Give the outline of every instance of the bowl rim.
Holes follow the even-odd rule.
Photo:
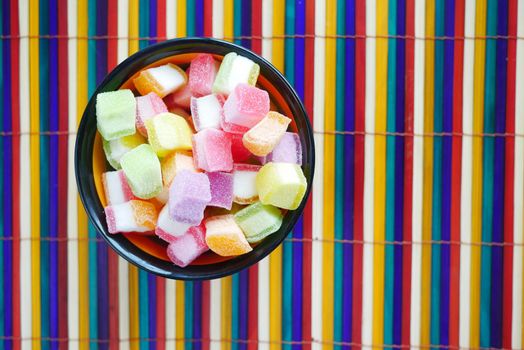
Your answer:
[[[117,65],[103,80],[97,87],[85,107],[77,132],[75,143],[75,155],[74,164],[77,187],[80,198],[88,217],[96,230],[118,255],[122,257],[130,263],[149,272],[162,277],[179,280],[208,280],[232,275],[257,263],[276,249],[289,234],[302,214],[308,200],[312,188],[315,166],[315,149],[312,126],[304,105],[297,93],[280,71],[264,58],[248,49],[227,41],[211,38],[187,37],[172,39],[154,44],[136,52]],[[176,272],[157,267],[125,248],[117,241],[117,237],[108,233],[100,221],[95,207],[97,203],[88,192],[88,187],[94,188],[92,156],[94,144],[94,135],[90,141],[86,135],[88,119],[95,104],[97,94],[106,91],[112,91],[104,88],[138,59],[146,59],[151,55],[174,46],[182,45],[203,45],[201,49],[177,54],[207,52],[206,45],[217,46],[247,57],[251,59],[274,75],[291,95],[284,100],[293,102],[298,108],[306,128],[305,136],[310,142],[309,176],[305,196],[300,205],[297,209],[286,214],[291,216],[284,233],[278,238],[269,241],[265,244],[261,243],[264,249],[256,254],[252,254],[256,248],[251,252],[217,264],[197,265],[203,267],[203,271],[207,267],[226,263],[237,262],[231,266],[212,272],[188,273],[188,268],[179,268],[170,262]],[[85,156],[82,147],[86,142],[91,145],[90,157],[86,164],[82,164]],[[128,80],[137,70],[126,73]],[[81,175],[81,172],[87,170],[90,177]],[[103,208],[99,198],[97,195],[98,206]],[[157,59],[144,65],[144,67],[161,59]],[[178,55],[173,53],[164,57]],[[96,130],[92,133],[96,136]],[[265,76],[267,80],[271,80]]]

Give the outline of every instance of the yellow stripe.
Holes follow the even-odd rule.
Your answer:
[[[473,137],[473,167],[472,190],[472,242],[481,242],[482,193],[482,137]],[[485,45],[485,39],[475,40],[474,76],[473,128],[473,133],[483,133],[483,128],[484,107]],[[470,324],[470,347],[479,347],[480,315],[480,279],[481,247],[478,245],[472,245],[471,250],[471,293]],[[486,0],[477,0],[475,31],[476,37],[486,35]]]
[[[186,35],[186,27],[187,29],[186,20],[186,1],[184,0],[180,0],[182,1],[177,1],[177,37],[185,37]]]
[[[132,265],[129,265],[129,276],[128,274],[129,282],[129,336],[131,340],[130,343],[130,350],[139,350],[140,346],[139,337],[139,310],[138,281],[138,268]]]
[[[31,259],[32,291],[32,335],[34,338],[32,342],[32,349],[41,350],[41,344],[40,339],[41,333],[41,315],[40,286],[40,243],[39,239],[40,233],[40,170],[39,159],[40,155],[39,140],[39,40],[32,36],[29,40],[30,74],[30,129],[32,133],[30,141],[31,183],[31,236],[33,239],[31,242]],[[37,0],[30,0],[29,5],[29,35],[34,36],[38,36],[39,32],[39,8]]]
[[[280,350],[281,346],[280,342],[282,339],[282,316],[281,312],[282,296],[282,291],[281,287],[282,279],[282,249],[280,246],[272,252],[269,259],[270,279],[269,294],[270,310],[270,321],[269,338],[271,342],[270,346],[270,350]],[[285,0],[274,0],[273,5],[273,36],[284,35],[285,21]],[[283,73],[284,69],[284,39],[273,39],[272,45],[273,47],[271,60],[274,66]]]
[[[334,178],[335,136],[327,134],[324,138],[324,205],[323,236],[326,241],[323,245],[323,254],[322,283],[323,284],[322,299],[323,320],[322,327],[322,340],[325,342],[323,346],[323,350],[329,350],[333,349],[334,305],[333,296],[334,298],[334,243],[331,242],[334,238],[334,196],[335,198]],[[335,130],[335,96],[336,74],[336,40],[332,37],[326,40],[325,83],[325,119],[324,126],[325,130]],[[326,36],[332,36],[336,35],[336,0],[328,0],[326,4]]]
[[[184,318],[185,320],[184,313],[185,308],[184,301],[185,294],[184,282],[182,281],[176,281],[176,308],[177,312],[176,317],[176,350],[183,350],[185,346],[183,340],[185,336],[184,331],[185,333]]]
[[[224,0],[223,21],[224,29],[224,38],[228,41],[233,42],[232,38],[234,34],[233,31],[233,0]]]
[[[79,313],[78,315],[79,335],[80,340],[79,345],[80,350],[89,350],[89,306],[88,265],[88,245],[87,216],[83,206],[78,198],[78,236],[79,240],[78,245],[78,268],[79,274],[78,278],[79,288]],[[78,79],[77,90],[77,120],[80,121],[82,115],[87,102],[87,39],[81,39],[77,41],[77,75]],[[87,0],[78,0],[77,17],[77,32],[79,37],[87,37],[87,17],[88,7]]]
[[[221,350],[231,350],[231,343],[226,340],[231,339],[231,313],[232,291],[232,280],[231,275],[222,279],[222,284],[221,317],[221,336],[222,340],[221,346]]]
[[[424,138],[424,156],[423,160],[424,168],[423,193],[423,207],[422,238],[425,242],[431,240],[432,227],[432,199],[433,177],[433,138]],[[421,306],[420,337],[421,345],[426,345],[430,344],[430,308],[431,286],[431,245],[425,243],[422,247],[422,271],[421,292]],[[424,132],[433,132],[434,126],[434,55],[435,48],[433,41],[428,40],[425,46],[425,79]],[[435,30],[435,0],[429,0],[426,4],[426,36],[434,36]]]
[[[139,43],[138,38],[139,34],[138,29],[138,18],[139,4],[138,0],[129,0],[129,21],[128,25],[129,25],[128,29],[129,37],[136,38],[129,40],[128,47],[129,55],[133,54],[139,50]]]
[[[374,237],[376,241],[385,241],[385,203],[386,141],[386,136],[375,136],[375,190],[374,207],[375,211],[374,226],[375,228]],[[373,304],[373,344],[378,345],[383,343],[384,281],[384,261],[385,249],[383,244],[377,244],[374,248],[374,276],[373,287],[374,291]],[[376,132],[385,132],[387,123],[387,112],[386,108],[387,96],[387,60],[388,50],[387,39],[384,38],[376,40]],[[377,36],[388,35],[388,0],[377,0]]]

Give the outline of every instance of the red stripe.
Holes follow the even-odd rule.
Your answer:
[[[202,350],[209,350],[210,346],[210,313],[210,281],[202,281],[202,323],[201,328],[202,332],[201,333],[203,341],[202,342]]]
[[[108,71],[110,71],[116,66],[118,62],[117,49],[117,41],[116,37],[118,36],[118,21],[115,15],[114,20],[108,20],[108,35],[111,39],[106,40],[108,44],[107,49],[107,63]],[[114,14],[118,13],[118,4],[117,0],[108,0],[108,14]]]
[[[158,41],[162,41],[166,36],[166,0],[157,0],[157,36],[161,39]]]
[[[312,244],[310,240],[312,237],[312,199],[313,195],[311,195],[308,200],[305,207],[305,212],[303,216],[303,233],[305,240],[303,244],[303,301],[302,338],[307,341],[311,340],[311,282]],[[305,55],[304,80],[305,84],[304,89],[304,97],[305,107],[310,119],[312,126],[313,124],[314,77],[314,40],[313,36],[315,33],[315,0],[310,0],[306,2],[306,25],[305,32],[308,36],[305,40]],[[312,345],[308,342],[303,345],[303,350],[310,350]]]
[[[156,317],[157,332],[156,336],[158,340],[156,343],[156,350],[165,350],[165,346],[166,330],[165,326],[166,312],[165,308],[166,301],[165,288],[165,284],[166,280],[158,276],[156,279],[157,284],[156,293],[157,308],[156,312],[157,318]],[[175,315],[170,315],[170,317],[175,317]]]
[[[213,16],[212,7],[212,0],[204,0],[204,36],[209,37],[213,36],[212,29],[212,20]]]
[[[451,227],[450,236],[452,241],[460,241],[461,234],[460,229],[461,189],[462,136],[453,136],[452,141],[452,169],[451,198]],[[459,310],[460,288],[460,245],[451,245],[450,250],[450,278],[449,331],[449,345],[459,347]],[[453,95],[453,131],[457,133],[462,133],[463,79],[463,59],[464,41],[457,39],[454,43],[454,62]],[[464,1],[457,1],[455,7],[455,35],[462,37],[464,34]]]
[[[408,242],[412,240],[412,219],[413,165],[413,137],[405,137],[405,144],[404,185],[404,208],[403,217],[404,225],[403,240]],[[402,291],[402,331],[401,344],[408,347],[410,343],[411,274],[412,254],[412,249],[411,245],[404,245],[403,250]],[[414,95],[414,40],[409,39],[405,41],[406,49],[406,55],[405,59],[406,69],[405,122],[405,130],[408,134],[413,133]],[[414,0],[407,0],[406,5],[406,35],[410,36],[414,36],[414,23],[415,19],[414,10]]]
[[[249,302],[248,307],[248,322],[247,339],[250,341],[247,346],[247,350],[257,350],[258,348],[257,339],[258,341],[258,264],[257,264],[249,268],[249,276],[248,287],[249,285],[248,298]]]
[[[514,226],[513,228],[514,212],[514,155],[515,139],[512,135],[505,138],[505,149],[506,153],[505,172],[504,235],[504,241],[507,243],[513,243]],[[512,310],[513,246],[508,245],[504,247],[503,296],[503,316],[502,325],[503,333],[502,348],[511,348]],[[506,133],[515,133],[515,90],[516,68],[516,40],[511,38],[508,42],[508,55],[507,72]],[[517,32],[517,0],[510,0],[508,4],[508,36],[516,36]]]
[[[108,270],[109,316],[109,350],[118,350],[119,346],[119,316],[118,293],[118,256],[111,248],[107,247],[108,251]]]
[[[364,166],[365,138],[362,134],[355,136],[355,155],[354,159],[355,163],[354,192],[354,239],[358,241],[363,241],[363,199],[364,177]],[[355,66],[359,68],[355,70],[355,131],[365,132],[365,74],[366,56],[365,39],[360,37],[356,39],[355,54]],[[352,343],[361,344],[362,322],[362,273],[363,248],[362,244],[354,244],[353,281],[353,299],[352,303],[353,307],[352,324]],[[365,0],[360,0],[356,2],[356,35],[366,35],[366,25],[365,21],[366,13],[366,9]],[[356,345],[353,349],[360,349],[360,345]]]
[[[260,54],[262,49],[262,41],[260,38],[262,35],[262,0],[252,0],[252,36],[258,38],[253,38],[251,42],[252,48],[253,51]]]
[[[58,176],[60,183],[65,185],[58,186],[58,211],[60,214],[58,220],[58,229],[57,236],[62,239],[58,244],[58,298],[59,338],[63,339],[67,339],[68,335],[68,312],[67,305],[68,295],[67,282],[68,278],[67,267],[67,242],[65,239],[67,236],[67,213],[68,209],[67,196],[67,181],[73,181],[73,179],[68,179],[68,134],[67,136],[69,115],[68,110],[68,44],[67,40],[58,40],[58,98],[59,130],[65,133],[58,137]],[[68,9],[67,0],[58,0],[58,14],[61,19],[58,23],[58,35],[67,36],[68,32],[68,20],[67,15]],[[67,348],[67,341],[59,341],[59,349],[63,350]]]
[[[13,298],[13,347],[14,350],[20,350],[20,251],[20,164],[20,115],[19,78],[16,76],[11,79],[12,129],[16,136],[13,136],[12,154],[13,164],[12,170],[13,216],[13,259],[12,264],[13,288],[12,292]],[[11,0],[10,6],[11,10],[11,25],[10,32],[14,37],[11,42],[11,70],[15,74],[19,73],[19,25],[18,4],[18,0]]]

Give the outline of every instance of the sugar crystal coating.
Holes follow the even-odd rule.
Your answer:
[[[169,213],[171,218],[179,222],[182,222],[193,225],[199,225],[203,218],[205,208],[211,200],[210,185],[208,177],[202,173],[197,173],[187,170],[183,170],[177,173],[170,186],[169,201]]]
[[[275,147],[272,152],[267,155],[268,156],[258,157],[262,164],[265,164],[269,162],[275,162],[292,163],[302,165],[302,149],[301,142],[299,137],[297,133],[286,132],[280,141]]]
[[[209,249],[205,241],[205,229],[201,226],[195,226],[197,227],[192,227],[183,235],[177,238],[170,243],[167,249],[167,254],[170,260],[176,265],[180,267],[185,267],[193,262],[198,257]]]
[[[134,148],[140,145],[145,143],[147,141],[139,133],[135,133],[135,134],[127,136],[122,137],[111,141],[102,140],[103,148],[106,158],[111,166],[115,169],[121,169],[120,161],[124,154],[125,154]]]
[[[190,106],[190,101],[192,94],[188,83],[186,85],[179,89],[175,92],[171,93],[164,97],[164,101],[170,111],[177,108],[181,108],[185,110],[189,110]],[[186,71],[186,76],[190,77],[190,67]]]
[[[255,243],[260,241],[271,234],[277,231],[281,226],[283,218],[280,209],[270,205],[265,205],[259,202],[256,202],[235,213],[235,220],[245,234],[246,238],[249,243]]]
[[[118,171],[111,171],[103,173],[102,177],[102,181],[106,198],[108,205],[114,205],[123,203],[135,198],[128,184],[124,174],[122,170]]]
[[[223,256],[234,256],[244,254],[253,250],[247,241],[242,231],[234,219],[234,215],[211,216],[205,220],[206,234],[206,242],[209,248],[210,249],[217,254]]]
[[[307,185],[307,181],[302,171],[301,167],[296,164],[286,163],[274,163],[270,162],[263,166],[258,173],[256,179],[256,186],[260,200],[264,204],[270,204],[280,208],[293,210],[297,209],[305,195]]]
[[[157,225],[155,229],[155,234],[164,241],[171,242],[178,237],[182,235],[193,225],[177,221],[171,218],[169,214],[169,208],[166,204],[161,210],[158,217]]]
[[[243,162],[250,158],[252,154],[251,153],[243,144],[242,138],[243,138],[241,134],[234,134],[232,133],[228,135],[230,136],[232,146],[231,147],[233,160],[236,164],[237,163]]]
[[[223,171],[231,171],[233,166],[233,161],[231,151],[231,141],[227,133],[220,130],[209,128],[211,129],[205,129],[193,135],[193,155],[196,167],[208,172]]]
[[[200,131],[204,129],[211,128],[219,129],[221,125],[221,121],[223,117],[223,112],[222,107],[224,100],[222,96],[213,94],[208,95],[196,98],[194,97],[191,98],[191,114],[196,131]]]
[[[197,97],[212,94],[212,87],[220,64],[209,54],[200,54],[192,60],[190,64],[191,73],[189,76],[188,84],[190,88],[192,95]]]
[[[270,100],[267,91],[258,88],[250,85],[241,83],[236,86],[225,102],[223,107],[224,111],[225,122],[249,128],[254,126],[269,112],[270,104]]]
[[[135,196],[144,199],[149,199],[158,195],[162,190],[162,179],[160,162],[150,145],[144,144],[135,148],[124,155],[121,160],[121,165],[127,180]]]
[[[231,52],[224,56],[213,85],[212,92],[222,94],[226,96],[229,95],[238,84],[243,83],[255,86],[259,73],[260,69],[259,65],[246,57],[240,56],[233,52]]]
[[[229,173],[221,172],[208,172],[207,175],[210,183],[211,199],[208,205],[212,206],[221,207],[230,210],[233,202],[233,175]]]
[[[168,112],[167,108],[165,104],[161,98],[157,95],[152,92],[144,96],[140,96],[136,97],[136,104],[137,108],[136,119],[136,126],[138,131],[143,135],[147,137],[147,131],[145,125],[145,121],[151,118],[160,113]]]
[[[148,202],[137,200],[133,200],[123,203],[104,207],[109,233],[128,232],[149,232],[155,229],[158,214],[154,205]]]
[[[280,113],[271,111],[259,122],[243,135],[243,144],[250,152],[258,156],[264,156],[270,153],[280,141],[284,134],[291,120]]]
[[[168,64],[156,67],[149,68],[141,71],[138,77],[133,80],[135,86],[141,95],[146,95],[152,91],[162,98],[171,93],[183,87],[187,82],[187,77],[185,72],[179,67],[173,64],[169,63]]]
[[[183,117],[170,113],[162,113],[146,121],[145,125],[147,130],[150,144],[159,157],[162,157],[174,151],[181,150],[191,150],[192,146],[191,139],[192,132],[187,122]]]
[[[100,93],[96,96],[96,106],[97,126],[98,130],[103,138],[108,141],[117,139],[121,137],[131,135],[135,133],[136,102],[133,93],[127,89]]]
[[[245,164],[235,164],[233,171],[233,199],[235,203],[242,204],[248,204],[253,203],[258,200],[258,192],[256,184],[256,180],[257,174],[261,167],[257,165]]]

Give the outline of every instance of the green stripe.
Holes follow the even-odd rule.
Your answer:
[[[493,212],[493,207],[494,145],[495,139],[492,137],[484,137],[483,173],[483,196],[482,219],[482,242],[492,242]],[[490,347],[490,336],[491,326],[490,322],[491,288],[491,269],[492,247],[486,246],[482,246],[481,259],[481,278],[480,327],[480,347]],[[485,78],[484,123],[484,133],[495,133],[495,110],[496,88],[496,39],[487,39],[486,46]],[[487,28],[486,35],[491,36],[497,35],[497,16],[498,9],[496,0],[488,0],[487,5]]]
[[[234,0],[234,16],[233,29],[233,33],[234,37],[238,37],[237,38],[241,36],[242,6],[241,0]],[[241,41],[240,39],[236,39],[235,38],[234,43],[238,45],[241,45]]]
[[[144,38],[149,36],[149,0],[139,0],[139,37]],[[149,45],[149,40],[139,40],[139,48],[142,49]]]
[[[98,288],[97,277],[97,243],[96,241],[97,235],[94,227],[90,221],[88,227],[88,234],[89,240],[88,247],[89,281],[89,336],[91,340],[98,340],[98,318],[97,295]],[[92,95],[96,88],[96,40],[88,40],[88,98]],[[96,35],[96,0],[88,0],[88,35],[92,36]],[[98,350],[98,342],[90,341],[89,346],[91,350]]]
[[[344,170],[345,159],[344,152],[344,136],[336,134],[335,139],[335,201],[335,239],[343,239],[344,219],[344,189],[345,185]],[[343,244],[335,243],[334,248],[334,264],[335,270],[333,275],[334,283],[334,341],[342,341],[343,292],[343,279],[345,266],[343,266]],[[345,131],[345,40],[339,37],[336,41],[336,130]],[[346,0],[337,0],[337,35],[345,35],[345,24]],[[341,349],[341,346],[336,345],[334,350]]]
[[[41,231],[40,233],[41,237],[49,237],[49,137],[45,135],[40,137],[40,206],[41,214],[40,219]],[[40,124],[40,131],[49,131],[49,40],[39,40],[39,72],[40,116],[39,120]],[[40,244],[40,250],[41,298],[41,335],[43,339],[49,337],[49,325],[50,321],[49,302],[50,297],[49,288],[49,270],[50,272],[49,242],[44,239]],[[39,34],[44,35],[49,34],[49,7],[48,0],[43,0],[38,4],[40,5],[39,24]],[[42,350],[48,350],[50,345],[48,340],[42,340]]]
[[[395,156],[396,148],[394,136],[387,136],[386,175],[386,230],[385,235],[386,241],[394,241],[395,205]],[[384,305],[384,344],[393,344],[393,329],[394,293],[393,289],[395,269],[394,266],[394,245],[385,245],[385,276]],[[387,132],[396,132],[396,77],[397,55],[397,44],[396,39],[388,39],[388,64],[387,87]],[[395,36],[397,32],[397,0],[389,0],[388,9],[388,33]]]
[[[193,282],[185,282],[185,310],[184,315],[185,329],[184,327],[185,333],[185,337],[189,341],[185,341],[185,350],[193,350],[193,342],[189,340],[193,338],[193,312],[194,308],[193,306],[194,302],[193,293]]]
[[[231,344],[231,350],[238,350],[238,343],[233,340],[237,340],[239,336],[239,331],[238,327],[239,323],[238,315],[239,307],[238,309],[239,291],[239,273],[232,275],[232,281],[231,298],[232,296],[231,305],[232,308],[231,313],[231,337],[233,341]]]
[[[186,8],[187,12],[186,19],[186,28],[187,36],[195,36],[195,31],[196,33],[195,26],[195,0],[186,0]]]
[[[150,342],[147,340],[149,337],[149,311],[148,278],[148,273],[140,268],[139,273],[139,324],[140,350],[148,350]]]

